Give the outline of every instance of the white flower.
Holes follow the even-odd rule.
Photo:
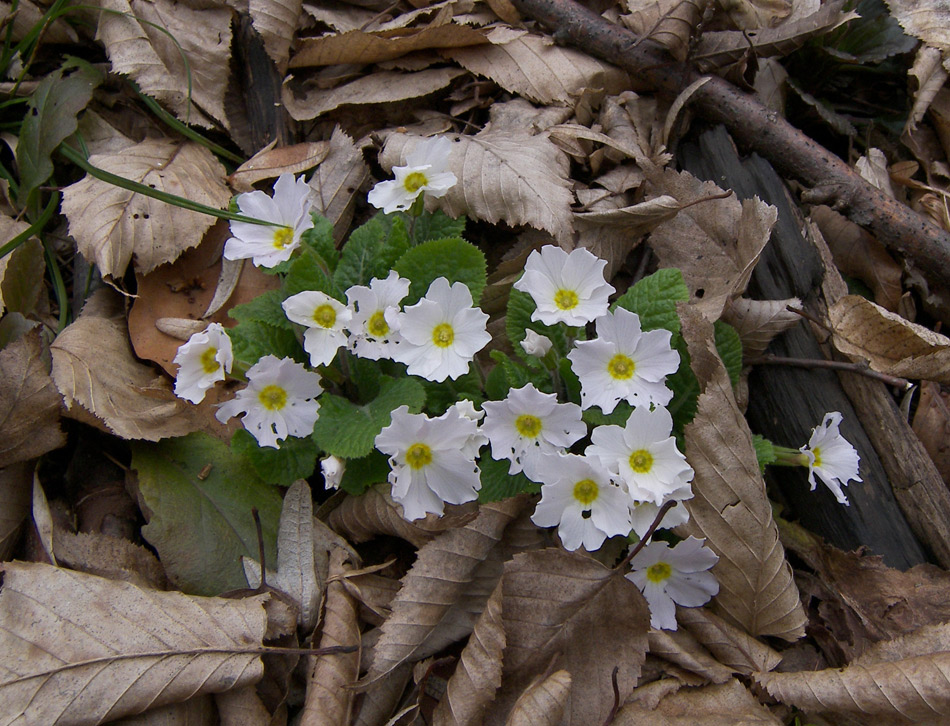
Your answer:
[[[408,210],[419,195],[426,191],[431,197],[440,197],[445,195],[449,189],[457,183],[457,178],[453,172],[445,171],[452,145],[446,137],[439,136],[421,140],[407,156],[407,165],[393,167],[394,180],[384,181],[375,185],[368,195],[368,201],[388,214],[400,210]]]
[[[482,447],[488,443],[488,439],[479,427],[477,429],[478,424],[485,415],[485,411],[476,410],[473,402],[467,399],[463,399],[451,405],[438,420],[453,420],[457,417],[466,419],[475,425],[470,436],[461,449],[465,456],[474,460]]]
[[[521,388],[511,391],[504,401],[487,401],[481,404],[487,415],[482,429],[491,443],[492,457],[497,460],[510,459],[509,475],[524,471],[529,478],[536,479],[538,464],[542,456],[559,453],[586,435],[586,425],[582,420],[580,407],[572,403],[559,404],[555,394],[544,394],[529,383]]]
[[[345,460],[339,458],[335,456],[331,455],[321,460],[320,465],[322,474],[324,478],[325,489],[337,489],[341,483],[345,470]]]
[[[351,334],[348,343],[349,349],[359,357],[375,360],[391,357],[396,344],[400,339],[397,327],[397,317],[400,302],[408,294],[410,283],[409,279],[401,278],[395,271],[391,271],[386,279],[373,278],[368,286],[352,286],[346,292],[348,303],[355,311],[349,327]]]
[[[289,436],[304,437],[311,435],[318,416],[320,404],[314,399],[322,393],[319,376],[291,359],[269,355],[263,357],[247,371],[248,385],[237,393],[235,398],[220,405],[215,417],[223,423],[243,412],[243,425],[257,440],[260,446],[279,448],[279,442]]]
[[[809,459],[809,479],[811,490],[815,490],[817,485],[815,478],[816,473],[821,480],[834,494],[840,504],[850,505],[841,488],[851,480],[862,482],[859,472],[859,457],[854,447],[840,434],[839,427],[843,416],[838,412],[826,413],[821,424],[814,429],[807,445],[800,449]]]
[[[686,523],[689,519],[689,514],[685,506],[678,504],[683,500],[692,498],[693,494],[690,486],[688,485],[682,489],[678,490],[665,499],[664,502],[674,500],[679,503],[667,511],[657,529],[670,529]],[[646,534],[661,508],[652,502],[646,502],[632,502],[631,509],[632,530],[642,539]]]
[[[548,353],[552,346],[552,341],[544,335],[541,335],[530,329],[525,329],[525,337],[520,344],[527,355],[538,357],[542,357]]]
[[[488,315],[473,306],[471,293],[466,285],[460,282],[449,285],[447,278],[439,277],[430,286],[425,296],[416,304],[407,308],[396,317],[403,340],[395,349],[393,359],[407,365],[407,373],[439,382],[449,378],[455,379],[467,372],[475,353],[486,345],[492,338],[486,329]]]
[[[586,449],[585,455],[598,457],[611,473],[625,482],[633,499],[639,502],[650,501],[659,507],[671,493],[692,481],[693,471],[677,448],[675,439],[671,435],[673,419],[665,408],[659,407],[652,411],[645,405],[632,410],[624,428],[614,425],[605,425],[594,428],[591,434],[592,445]]]
[[[280,176],[274,186],[273,199],[260,190],[238,195],[236,199],[241,214],[272,223],[277,226],[231,221],[230,226],[232,237],[227,240],[223,253],[225,258],[231,260],[251,258],[254,266],[273,267],[289,259],[293,251],[299,246],[302,233],[314,226],[310,213],[310,188],[302,176],[295,181],[292,174],[286,173]]]
[[[616,290],[603,279],[606,261],[598,258],[586,249],[578,248],[569,253],[554,245],[548,245],[531,252],[526,261],[524,274],[513,286],[517,289],[531,295],[537,306],[530,319],[550,325],[561,322],[571,326],[583,326],[608,312],[608,296]]]
[[[330,296],[320,291],[303,291],[292,296],[283,301],[282,306],[289,320],[305,326],[304,347],[313,366],[328,365],[334,358],[338,349],[346,344],[347,340],[345,330],[352,317],[352,311]]]
[[[478,468],[466,448],[476,431],[475,423],[452,410],[434,420],[423,414],[410,414],[405,404],[392,412],[391,423],[376,436],[375,443],[377,449],[390,457],[389,481],[392,485],[392,498],[402,505],[406,519],[413,520],[423,517],[428,512],[442,515],[445,503],[458,504],[474,500],[481,485]]]
[[[632,559],[630,564],[633,571],[626,575],[642,592],[649,605],[651,613],[651,626],[656,629],[676,630],[675,604],[687,607],[697,607],[704,604],[719,591],[719,583],[709,569],[717,563],[719,558],[713,551],[704,546],[704,541],[690,536],[670,549],[666,541],[654,541],[648,544]]]
[[[233,360],[231,341],[222,325],[218,323],[211,323],[205,331],[192,335],[187,342],[180,346],[173,362],[179,366],[174,389],[176,395],[196,404],[204,399],[206,391],[214,386],[215,382],[225,379],[225,374],[231,371]]]
[[[581,382],[581,404],[584,409],[597,405],[606,413],[611,413],[622,398],[635,406],[654,404],[664,406],[672,399],[672,392],[665,386],[665,376],[675,372],[679,365],[679,354],[670,348],[671,332],[661,329],[642,333],[638,315],[618,307],[614,313],[609,313],[596,321],[597,338],[589,341],[578,341],[567,357],[571,360],[572,368]]]
[[[607,537],[629,534],[631,526],[628,494],[611,482],[607,471],[599,465],[599,461],[571,454],[551,454],[540,458],[537,469],[542,485],[541,498],[531,519],[538,526],[545,527],[557,525],[559,537],[565,549],[573,551],[582,546],[589,551],[597,550]]]

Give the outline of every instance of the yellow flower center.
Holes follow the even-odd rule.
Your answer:
[[[821,447],[816,447],[811,450],[814,456],[814,460],[813,467],[822,467],[821,451]]]
[[[312,316],[314,321],[320,326],[324,328],[331,328],[336,321],[336,310],[329,304],[323,304],[315,309]]]
[[[444,348],[451,346],[454,340],[454,331],[451,325],[447,323],[441,323],[433,328],[432,339],[434,344],[439,347]]]
[[[647,578],[649,581],[657,584],[665,581],[671,577],[672,569],[670,565],[664,562],[657,562],[649,567],[647,570]]]
[[[275,230],[273,234],[273,246],[277,249],[283,249],[292,244],[294,234],[293,229],[286,227],[280,227]]]
[[[523,414],[518,416],[515,422],[516,429],[521,436],[527,438],[536,438],[542,430],[542,423],[539,417],[528,414]]]
[[[607,368],[608,373],[615,379],[620,380],[628,380],[633,376],[636,368],[636,364],[632,359],[625,355],[618,353],[612,357],[608,363]]]
[[[554,304],[561,310],[570,310],[574,308],[578,305],[579,301],[578,295],[574,291],[561,288],[554,294]]]
[[[385,319],[384,312],[381,309],[372,315],[367,322],[367,331],[374,337],[379,338],[384,336],[388,333],[390,329]]]
[[[642,474],[649,472],[652,468],[654,459],[651,453],[646,450],[642,449],[633,452],[629,458],[629,465],[634,472]]]
[[[270,384],[262,389],[258,394],[258,398],[262,406],[266,409],[272,411],[282,410],[287,405],[287,394],[286,390],[279,386],[274,384]]]
[[[211,347],[203,352],[200,357],[200,361],[202,368],[206,374],[211,374],[216,372],[220,367],[220,363],[217,361],[216,356],[218,351],[217,348]]]
[[[417,171],[418,172],[412,172],[405,177],[403,184],[407,192],[411,193],[415,193],[421,188],[427,185],[429,181],[425,174]]]
[[[414,444],[409,447],[406,453],[406,463],[413,469],[419,469],[429,465],[432,461],[432,451],[430,447],[423,443],[419,442]]]
[[[574,486],[573,494],[574,498],[584,506],[588,507],[598,498],[599,488],[596,482],[591,479],[585,479],[577,482]]]

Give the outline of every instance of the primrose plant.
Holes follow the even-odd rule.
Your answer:
[[[176,394],[196,404],[226,376],[245,383],[215,413],[222,423],[240,415],[243,426],[231,442],[265,478],[283,485],[314,473],[318,459],[326,486],[356,494],[385,481],[407,520],[442,514],[446,504],[498,500],[525,492],[540,495],[531,518],[539,527],[553,527],[565,549],[596,551],[610,538],[650,539],[657,527],[670,528],[686,522],[694,472],[676,442],[697,408],[698,385],[688,364],[675,305],[689,296],[678,270],[659,270],[610,302],[616,291],[604,278],[605,261],[585,250],[543,246],[526,255],[523,275],[513,284],[497,337],[488,332],[489,316],[477,306],[487,282],[484,253],[462,237],[466,221],[424,211],[425,198],[445,196],[458,180],[447,168],[452,142],[442,137],[419,141],[393,179],[377,184],[367,199],[381,210],[337,248],[331,223],[310,210],[310,190],[304,179],[281,175],[271,196],[257,190],[235,198],[240,212],[271,224],[232,223],[224,257],[247,260],[277,277],[275,289],[231,310],[234,327],[211,324],[178,349]],[[718,557],[692,537],[672,547],[660,539],[632,553],[630,578],[649,600],[655,628],[676,628],[673,604],[700,606],[719,590],[711,569]],[[813,487],[816,474],[842,498],[840,485],[857,477],[857,455],[837,432],[841,414],[830,414],[802,450],[773,448],[773,461],[807,466]],[[734,330],[718,322],[716,341],[735,381],[742,347]]]

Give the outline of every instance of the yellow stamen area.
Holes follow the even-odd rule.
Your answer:
[[[554,296],[554,302],[558,309],[563,310],[570,310],[574,308],[578,305],[579,301],[578,295],[572,290],[562,289],[557,290]]]
[[[657,562],[649,567],[647,570],[647,578],[650,582],[657,583],[662,583],[671,577],[672,573],[672,569],[670,565],[664,562]]]
[[[815,448],[811,449],[811,451],[814,456],[814,460],[813,467],[822,467],[821,450],[820,446]]]
[[[377,338],[384,337],[390,330],[390,329],[385,319],[384,312],[381,309],[372,315],[367,322],[367,330],[372,336]]]
[[[406,456],[406,463],[413,469],[420,469],[432,463],[432,451],[430,447],[424,443],[419,442],[412,445],[407,449]]]
[[[586,507],[590,506],[598,497],[599,492],[599,488],[596,482],[591,479],[584,479],[574,484],[573,495],[576,500]]]
[[[607,371],[614,379],[621,380],[628,380],[633,376],[636,368],[636,364],[632,359],[625,355],[618,353],[611,358],[607,365]]]
[[[442,323],[434,327],[432,337],[433,343],[438,347],[445,348],[451,346],[454,340],[454,331],[451,325],[447,323]]]
[[[312,316],[314,321],[320,326],[324,328],[332,328],[336,321],[336,310],[329,304],[323,304],[315,309]]]
[[[200,357],[200,363],[202,368],[206,374],[212,374],[221,368],[220,363],[217,361],[216,356],[218,351],[217,348],[211,347],[203,352]]]
[[[515,422],[515,428],[522,437],[529,438],[536,438],[542,430],[542,423],[539,417],[529,414],[523,414],[518,416]]]
[[[654,459],[651,453],[646,450],[643,449],[632,452],[629,458],[629,465],[634,472],[642,474],[649,472],[652,468]]]
[[[405,177],[403,184],[407,192],[414,193],[429,183],[427,176],[421,172],[412,172]]]
[[[285,389],[275,384],[270,384],[262,389],[258,394],[258,398],[262,406],[266,409],[272,411],[282,410],[286,405],[288,396]]]
[[[293,229],[286,227],[280,227],[275,230],[273,234],[273,246],[277,249],[283,249],[292,244],[294,234]]]

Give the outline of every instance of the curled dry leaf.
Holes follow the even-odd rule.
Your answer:
[[[792,13],[793,0],[732,0],[726,7],[725,13],[731,23],[743,30],[752,30],[762,28],[773,27],[779,24]]]
[[[950,406],[939,385],[930,381],[922,381],[920,388],[920,399],[913,420],[913,429],[945,481],[950,481]]]
[[[401,700],[412,675],[412,668],[411,664],[405,664],[385,676],[363,695],[358,711],[353,721],[353,726],[376,726],[396,723],[397,718],[390,719]]]
[[[941,383],[950,383],[950,339],[903,318],[857,295],[846,295],[831,305],[828,313],[835,347],[844,354],[866,359],[873,370],[904,378],[932,380]]]
[[[337,126],[333,130],[329,142],[329,150],[326,158],[317,168],[308,183],[313,191],[311,199],[315,209],[334,224],[334,238],[339,243],[347,232],[353,217],[356,196],[360,191],[370,174],[360,149],[349,136]]]
[[[713,571],[720,583],[720,592],[713,602],[725,617],[752,635],[772,635],[791,641],[803,636],[806,619],[795,583],[781,543],[752,443],[751,432],[735,401],[728,375],[715,350],[712,325],[694,306],[679,305],[683,333],[701,390],[696,417],[685,429],[685,454],[696,473],[693,483],[694,498],[685,503],[691,519],[677,531],[707,539],[707,543],[720,557]]]
[[[258,654],[267,625],[263,605],[268,595],[236,600],[187,596],[177,592],[161,592],[45,565],[30,563],[5,563],[0,565],[3,581],[0,598],[0,723],[50,724],[68,722],[78,724],[98,724],[158,706],[184,701],[194,696],[252,684],[261,678],[263,667]]]
[[[571,674],[565,670],[559,670],[544,678],[539,679],[527,687],[512,709],[505,726],[557,726],[561,723],[571,690]]]
[[[645,36],[667,48],[671,55],[681,62],[685,61],[692,42],[693,33],[703,14],[702,3],[697,0],[659,0],[658,2],[642,3],[624,2],[630,13],[620,16],[622,23],[639,36]]]
[[[103,288],[95,293],[87,302],[80,317],[63,331],[50,346],[53,360],[52,378],[68,409],[76,416],[75,403],[121,438],[154,441],[167,437],[182,436],[199,428],[194,408],[174,395],[169,381],[156,373],[153,368],[138,361],[132,353],[121,298],[109,288]],[[110,361],[108,366],[101,365],[104,359]]]
[[[802,320],[801,316],[788,310],[788,307],[801,309],[801,300],[794,298],[783,300],[753,300],[746,298],[738,298],[731,301],[723,311],[722,319],[734,328],[739,335],[742,343],[743,353],[747,358],[761,355],[776,336],[798,324]]]
[[[282,74],[286,71],[290,53],[290,47],[296,33],[302,9],[302,0],[248,0],[248,11],[252,24],[262,38],[266,52],[277,66],[278,71]]]
[[[720,663],[686,630],[667,631],[654,629],[648,633],[649,650],[650,654],[675,664],[686,670],[696,674],[712,683],[723,683],[732,679],[732,670]]]
[[[272,144],[257,153],[237,168],[228,178],[228,183],[238,192],[249,192],[254,189],[253,185],[262,180],[276,178],[285,173],[297,174],[312,168],[324,161],[329,153],[329,141],[309,142],[274,148]]]
[[[87,175],[84,179],[63,189],[62,209],[69,221],[69,232],[76,240],[78,250],[91,262],[95,263],[103,276],[121,277],[134,256],[136,270],[147,272],[166,262],[173,261],[185,250],[198,244],[216,219],[205,214],[181,209],[149,197],[135,193]],[[177,142],[165,139],[148,139],[121,151],[90,156],[89,163],[104,170],[162,191],[178,195],[214,208],[224,208],[232,195],[223,182],[225,170],[207,149],[194,142]]]
[[[707,608],[677,608],[677,622],[689,632],[722,664],[730,668],[735,672],[747,675],[754,671],[770,671],[778,665],[782,657],[777,651],[727,622]]]
[[[167,579],[161,563],[151,550],[125,539],[96,532],[82,532],[74,533],[57,526],[53,531],[53,547],[57,562],[64,567],[97,576],[131,583],[137,586],[159,589],[167,589]]]
[[[724,684],[715,684],[698,688],[681,688],[661,699],[655,709],[640,702],[634,702],[622,707],[612,726],[694,726],[699,721],[705,726],[780,726],[783,722],[762,705],[742,684],[734,679]]]

